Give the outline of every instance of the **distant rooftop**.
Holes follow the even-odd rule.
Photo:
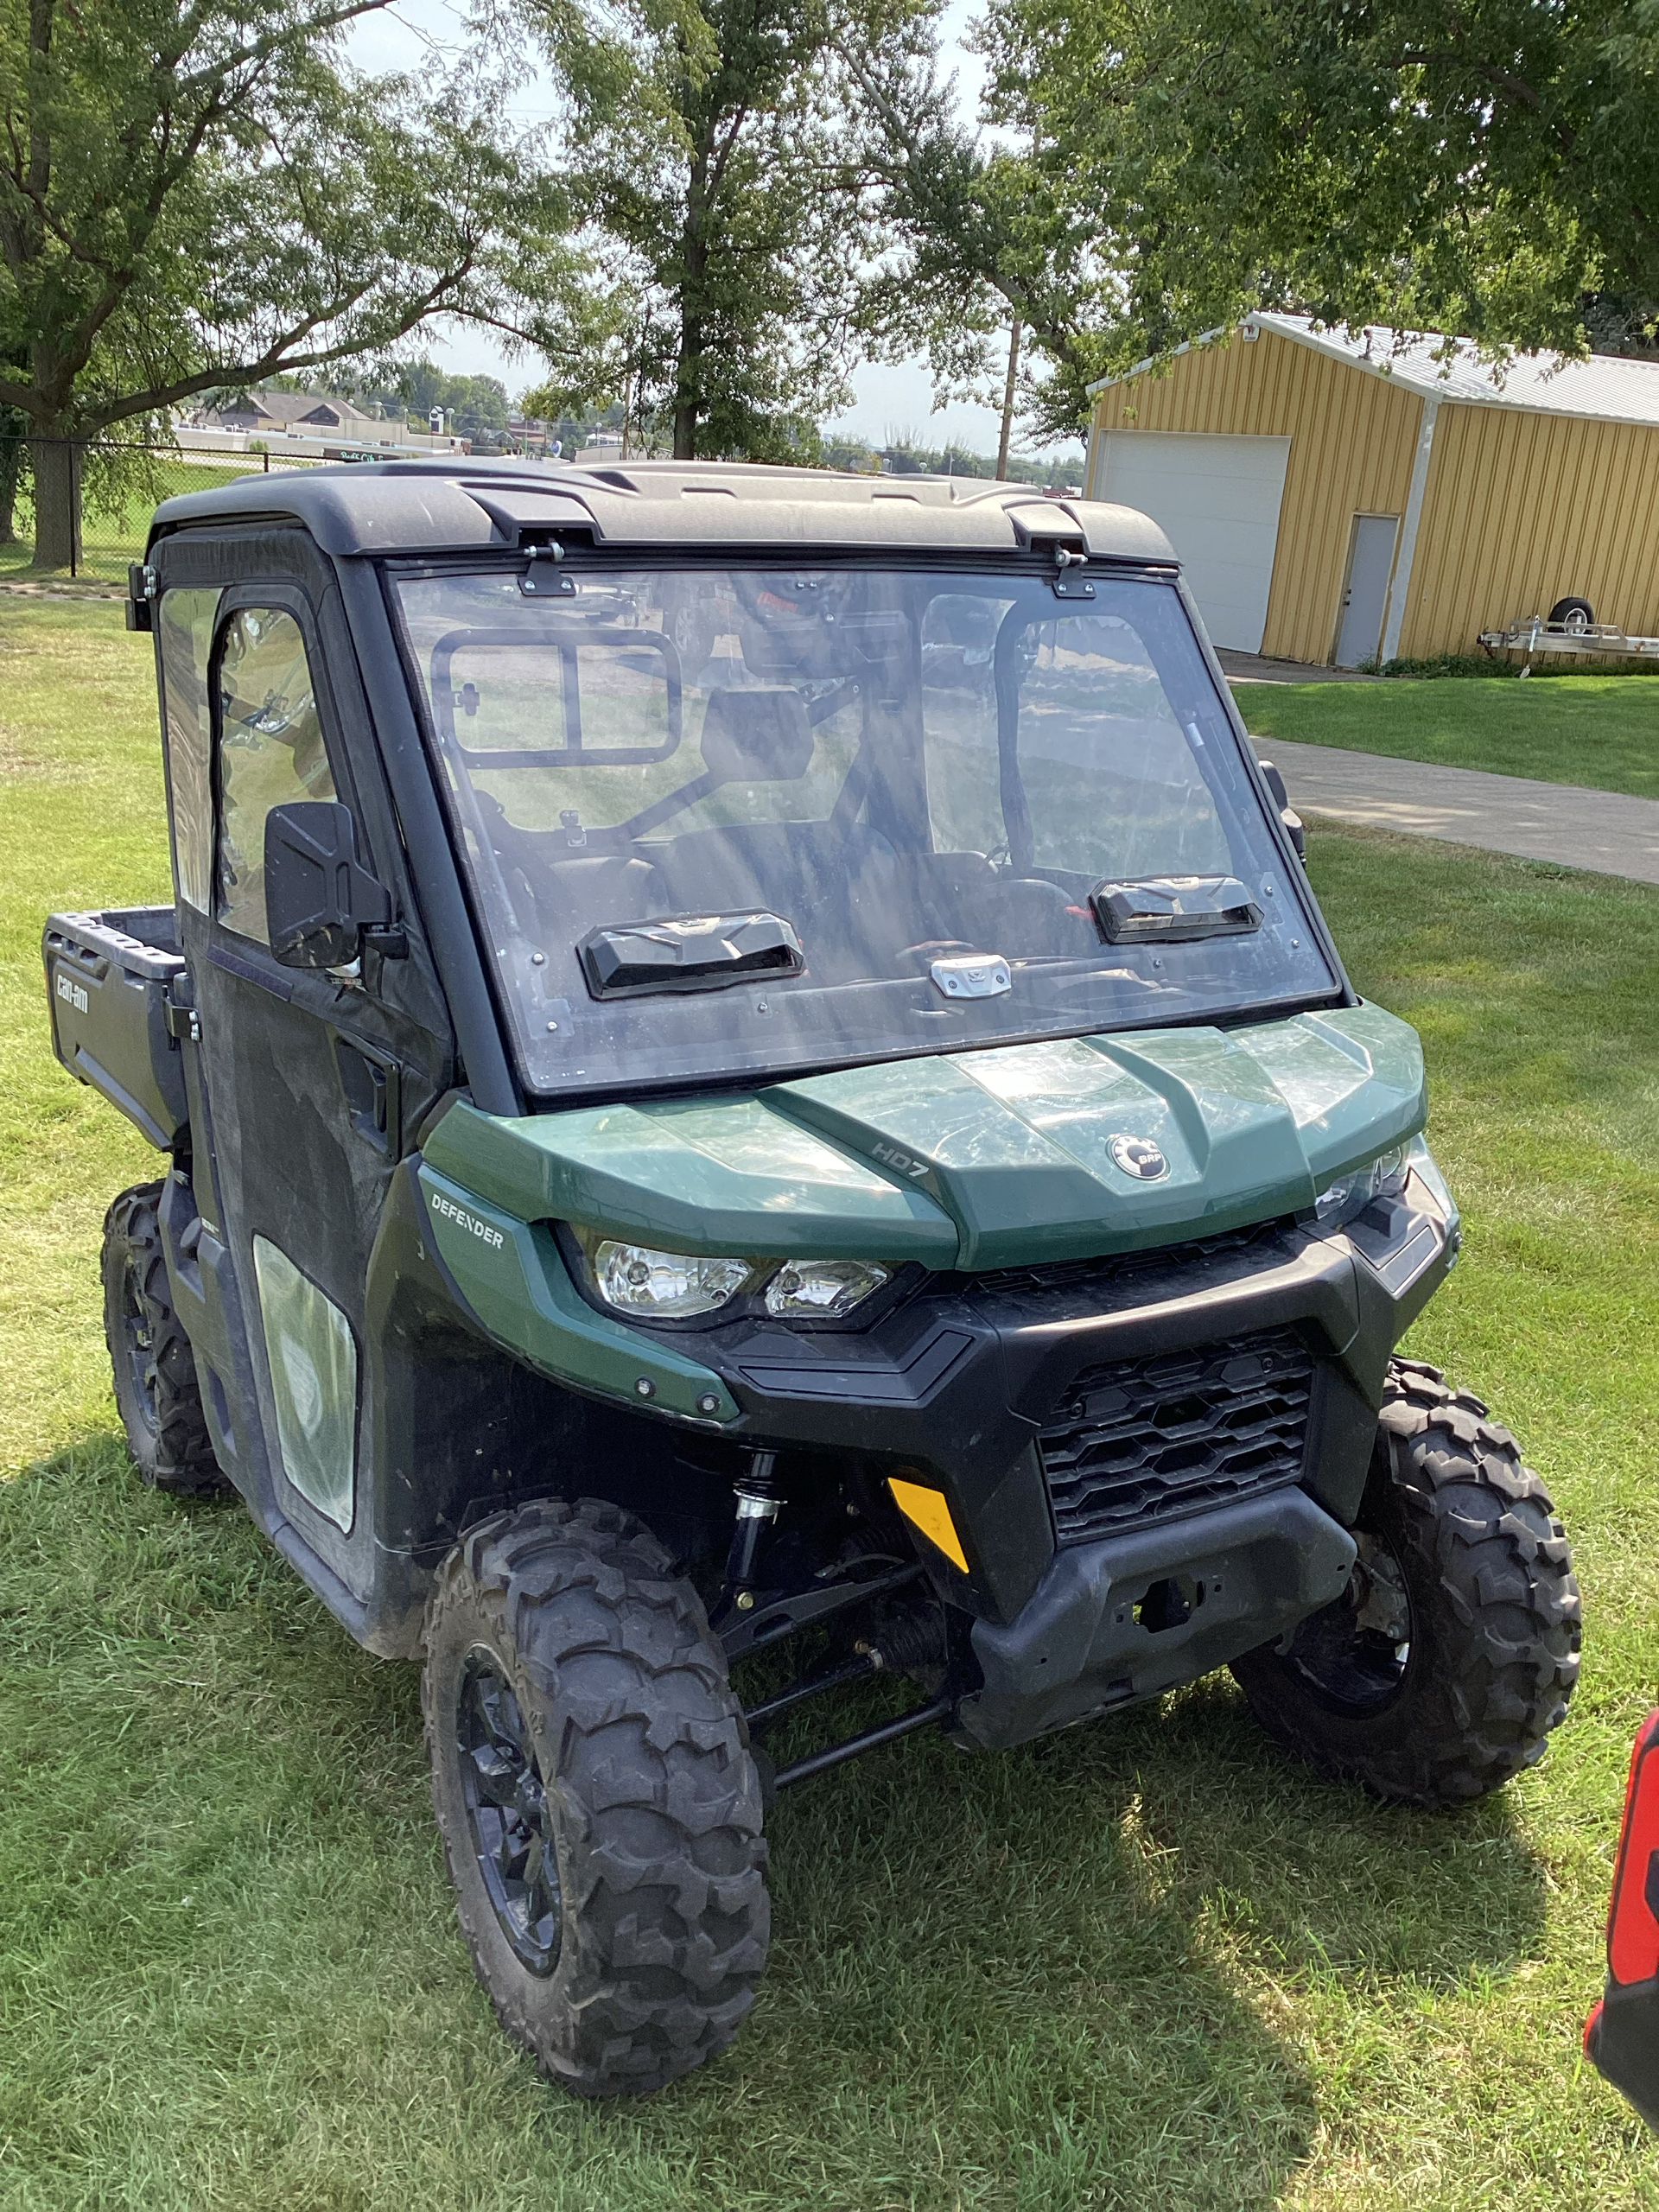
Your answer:
[[[1260,327],[1391,380],[1430,398],[1659,426],[1659,363],[1607,354],[1578,359],[1549,353],[1526,353],[1499,363],[1484,360],[1471,341],[1447,339],[1434,333],[1398,333],[1386,327],[1371,326],[1355,331],[1319,327],[1308,317],[1264,312],[1246,318],[1240,333]],[[1103,378],[1090,389],[1096,393],[1155,366],[1149,359],[1119,378]],[[1175,350],[1182,353],[1206,347],[1228,334],[1221,327]]]

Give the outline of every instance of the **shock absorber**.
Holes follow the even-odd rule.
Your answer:
[[[754,1451],[747,1472],[734,1486],[736,1516],[724,1580],[736,1610],[746,1612],[754,1605],[753,1586],[759,1561],[782,1503],[774,1479],[776,1453],[769,1449]]]

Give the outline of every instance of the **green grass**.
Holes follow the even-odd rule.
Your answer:
[[[1373,683],[1284,685],[1241,682],[1234,692],[1252,734],[1659,798],[1659,690],[1650,677],[1586,674],[1520,683],[1511,678],[1403,680]]]
[[[1467,1211],[1468,1255],[1410,1341],[1491,1395],[1552,1487],[1576,1537],[1589,1621],[1585,1682],[1543,1767],[1463,1817],[1433,1819],[1318,1783],[1267,1745],[1223,1676],[1142,1712],[988,1759],[918,1738],[787,1798],[771,1822],[777,1942],[756,2015],[727,2058],[645,2107],[581,2107],[541,2081],[498,2034],[457,1938],[428,1808],[415,1673],[358,1652],[232,1505],[184,1508],[142,1491],[116,1438],[99,1332],[96,1250],[107,1197],[152,1169],[154,1154],[50,1061],[35,941],[45,909],[164,897],[167,881],[146,641],[121,631],[119,609],[0,602],[3,957],[0,1332],[0,2204],[8,2212],[1179,2212],[1659,2206],[1659,2151],[1578,2056],[1578,2024],[1599,1986],[1600,1928],[1628,1740],[1659,1682],[1659,893],[1424,842],[1317,833],[1313,873],[1362,987],[1419,1024],[1430,1055],[1436,1147]]]

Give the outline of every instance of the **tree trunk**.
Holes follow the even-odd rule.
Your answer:
[[[677,363],[676,391],[673,416],[673,458],[683,460],[696,459],[702,378],[702,339],[701,320],[683,315],[681,338]]]
[[[78,569],[82,561],[81,518],[81,483],[83,448],[80,442],[66,437],[37,435],[30,439],[35,529],[33,565],[36,569]]]
[[[1011,325],[1010,340],[995,474],[999,481],[1006,480],[1017,388],[1017,376],[1022,331],[1020,319],[1016,315]]]
[[[16,524],[16,508],[22,480],[25,448],[22,417],[8,421],[3,414],[0,414],[0,546],[14,545],[19,541]]]

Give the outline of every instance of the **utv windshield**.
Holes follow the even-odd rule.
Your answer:
[[[839,567],[624,570],[541,560],[518,572],[406,575],[396,585],[449,805],[500,975],[527,1088],[543,1095],[721,1077],[778,1077],[799,1069],[1307,1004],[1338,990],[1301,881],[1274,836],[1176,589],[1167,582],[1060,572],[1003,570]]]

